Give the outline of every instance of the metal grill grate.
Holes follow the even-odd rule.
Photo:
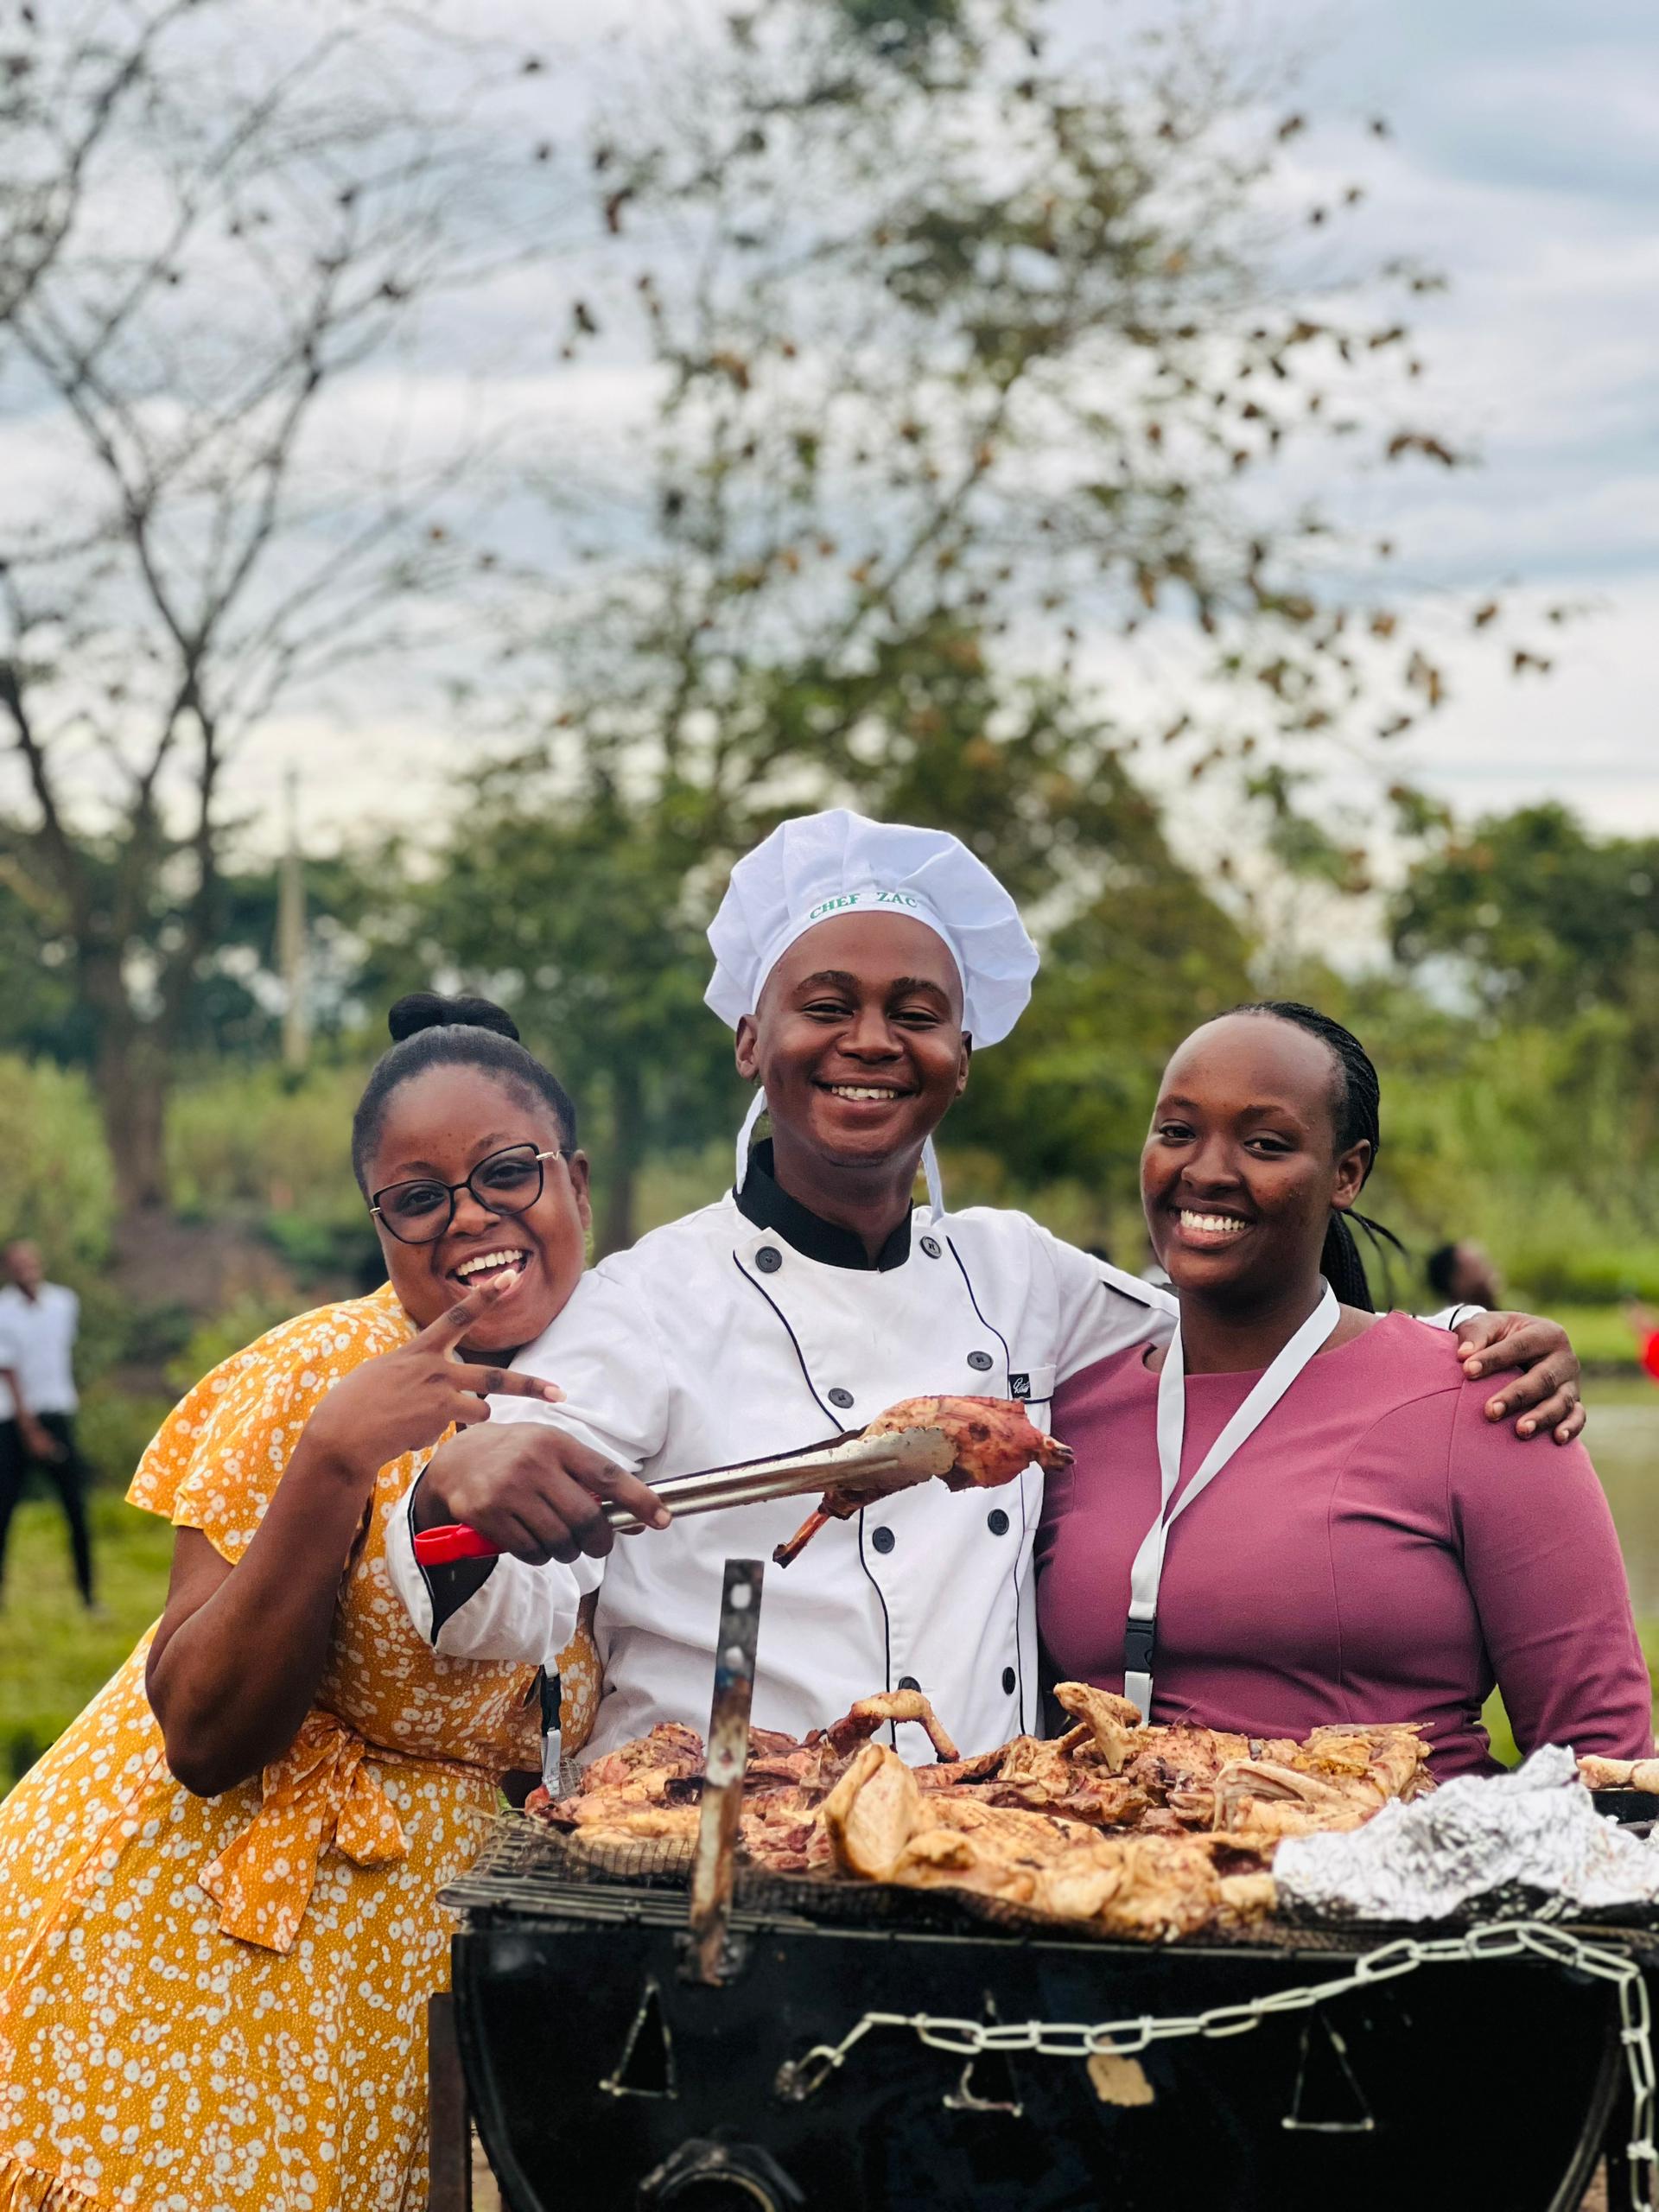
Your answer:
[[[441,1902],[482,1924],[505,1919],[570,1920],[684,1926],[693,1846],[684,1839],[637,1839],[623,1844],[594,1844],[523,1815],[500,1815],[478,1861],[441,1893]],[[734,1884],[734,1919],[808,1934],[817,1929],[943,1936],[983,1942],[1041,1941],[1124,1946],[1128,1939],[1085,1922],[1056,1922],[1000,1900],[944,1890],[922,1892],[822,1874],[787,1875],[740,1861]],[[1392,1923],[1340,1923],[1281,1913],[1243,1929],[1210,1928],[1182,1945],[1357,1956],[1394,1937],[1423,1931]],[[1586,1936],[1601,1929],[1659,1963],[1659,1929],[1646,1910],[1627,1915],[1604,1910],[1575,1925]],[[1483,1921],[1536,1913],[1538,1900],[1518,1895],[1504,1901],[1483,1900],[1479,1915],[1437,1922],[1434,1932],[1452,1934]]]
[[[602,1921],[677,1926],[684,1925],[691,1846],[682,1840],[636,1840],[619,1845],[594,1845],[525,1815],[503,1815],[475,1866],[442,1892],[440,1901],[482,1925],[505,1919]],[[956,1891],[912,1891],[823,1874],[786,1875],[740,1862],[734,1886],[734,1920],[809,1933],[818,1928],[875,1933],[915,1933],[976,1941],[1125,1944],[1122,1936],[1085,1922],[1058,1922],[998,1900]],[[1279,1917],[1240,1929],[1209,1929],[1186,1944],[1356,1955],[1397,1931],[1390,1924],[1366,1923],[1363,1928]]]

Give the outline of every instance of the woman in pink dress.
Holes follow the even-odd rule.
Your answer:
[[[1375,1313],[1347,1217],[1374,1163],[1379,1139],[1377,1077],[1351,1033],[1308,1007],[1276,1002],[1243,1009],[1198,1029],[1169,1063],[1142,1157],[1142,1194],[1152,1243],[1180,1301],[1179,1335],[1166,1357],[1151,1345],[1127,1350],[1076,1376],[1057,1393],[1052,1425],[1077,1455],[1071,1473],[1050,1479],[1038,1554],[1039,1621],[1050,1662],[1059,1675],[1128,1692],[1160,1723],[1186,1719],[1249,1734],[1300,1735],[1324,1722],[1420,1722],[1440,1777],[1494,1768],[1479,1712],[1496,1682],[1522,1751],[1548,1741],[1626,1758],[1651,1751],[1651,1693],[1613,1522],[1588,1455],[1575,1440],[1548,1451],[1492,1414],[1483,1383],[1467,1379],[1452,1338],[1404,1315]]]

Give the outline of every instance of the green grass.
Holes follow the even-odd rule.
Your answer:
[[[1639,1373],[1636,1344],[1621,1306],[1564,1303],[1516,1287],[1505,1291],[1505,1303],[1513,1309],[1535,1313],[1555,1319],[1564,1327],[1586,1369],[1628,1369],[1633,1376]]]
[[[3,1609],[0,1609],[0,1793],[10,1788],[116,1671],[162,1610],[170,1567],[173,1532],[168,1522],[130,1507],[114,1492],[94,1493],[90,1506],[101,1618],[87,1616],[74,1588],[63,1522],[55,1503],[33,1499],[22,1505],[13,1522],[7,1560]]]

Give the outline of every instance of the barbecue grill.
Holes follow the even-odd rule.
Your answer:
[[[1149,1947],[1036,1924],[989,1902],[732,1866],[729,1849],[715,1885],[680,1845],[595,1846],[515,1815],[503,1819],[480,1864],[445,1894],[465,1914],[452,1959],[459,2052],[480,2133],[512,2212],[1394,2212],[1408,2200],[1417,2212],[1573,2212],[1646,2046],[1646,1994],[1621,1933],[1516,1924],[1461,1931],[1258,1925],[1242,1936]],[[735,1701],[747,1726],[742,1652],[722,1630],[708,1771]],[[1631,2201],[1622,2152],[1628,2127],[1618,2133],[1612,2203]],[[760,1569],[752,1574],[746,1649],[752,1666]],[[704,1842],[720,1820],[705,1789]]]

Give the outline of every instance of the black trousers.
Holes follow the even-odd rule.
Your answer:
[[[37,1469],[55,1490],[67,1522],[76,1581],[83,1601],[89,1606],[93,1603],[92,1562],[85,1500],[91,1474],[75,1441],[73,1415],[45,1412],[35,1417],[59,1447],[58,1457],[37,1459],[25,1444],[19,1424],[14,1418],[0,1421],[0,1580],[3,1580],[5,1553],[11,1519],[31,1466]]]

